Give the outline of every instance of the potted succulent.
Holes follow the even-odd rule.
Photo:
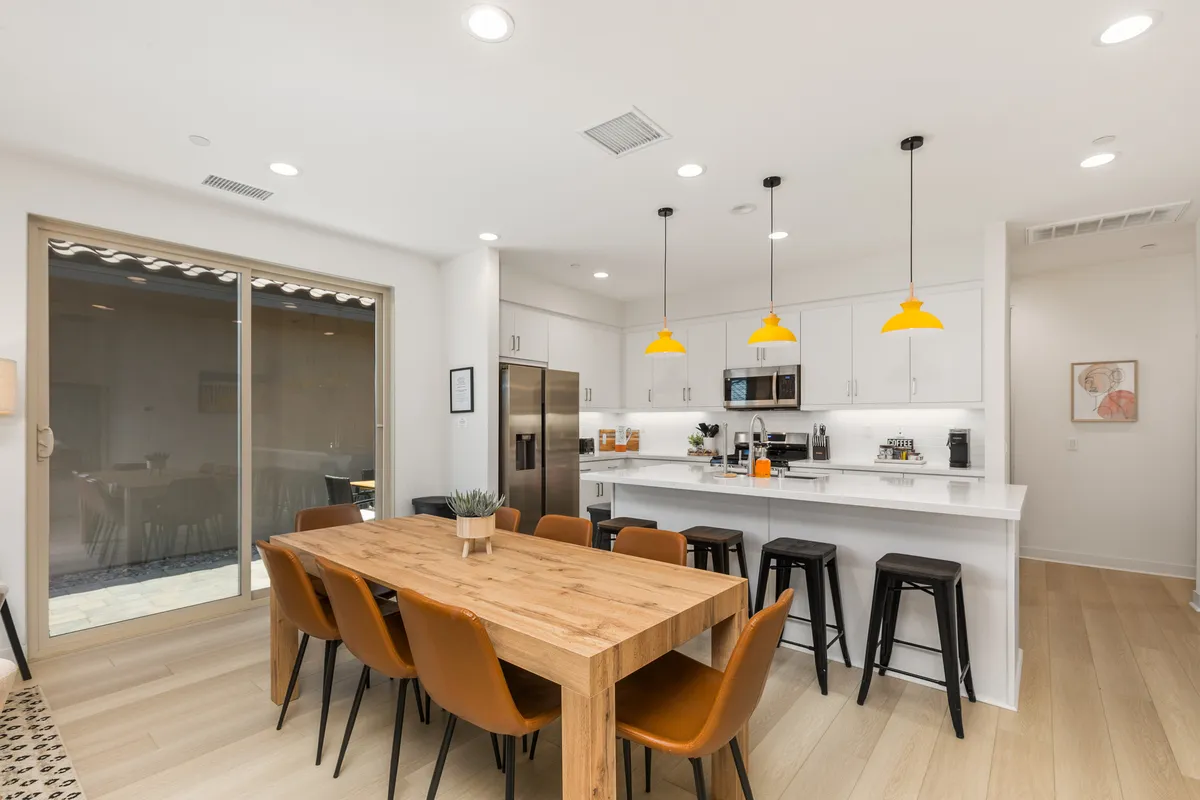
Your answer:
[[[716,450],[715,437],[719,435],[721,430],[720,425],[715,423],[711,424],[703,423],[699,423],[697,429],[703,438],[703,448],[710,454],[717,454]]]
[[[704,442],[704,439],[702,435],[698,433],[693,433],[688,436],[689,450],[689,455],[701,455]]]
[[[489,490],[476,489],[466,492],[455,492],[447,498],[448,505],[456,516],[456,535],[464,540],[462,557],[465,558],[475,547],[475,542],[482,539],[485,543],[486,553],[491,554],[491,537],[495,532],[495,511],[505,503],[505,497]]]

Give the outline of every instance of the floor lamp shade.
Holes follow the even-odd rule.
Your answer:
[[[10,359],[0,359],[0,415],[10,415],[16,412],[17,386],[17,365],[15,361]]]

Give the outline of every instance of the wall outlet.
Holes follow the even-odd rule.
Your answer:
[[[1067,451],[1078,451],[1078,439],[1073,437],[1067,439],[1066,446]]]

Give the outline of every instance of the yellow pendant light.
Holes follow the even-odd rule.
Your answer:
[[[910,154],[910,297],[900,304],[902,311],[892,317],[883,325],[881,333],[938,331],[943,330],[943,323],[934,315],[921,309],[923,303],[915,297],[913,275],[913,153],[924,145],[923,136],[906,137],[901,143],[901,149]]]
[[[663,249],[664,257],[663,275],[664,279],[663,312],[663,328],[658,334],[658,339],[652,341],[645,350],[646,355],[656,357],[666,357],[681,356],[685,354],[686,350],[683,344],[672,338],[672,333],[667,326],[667,220],[673,213],[673,209],[669,207],[658,208],[657,214],[663,219],[664,243]]]
[[[773,219],[773,199],[774,189],[781,184],[781,177],[773,176],[763,180],[763,187],[770,189],[770,224],[771,228],[769,237],[770,247],[770,301],[769,314],[763,318],[763,326],[754,332],[748,340],[748,345],[754,347],[766,347],[781,346],[798,341],[794,333],[788,329],[780,325],[779,317],[774,313],[773,304],[773,251],[775,238],[783,238],[776,235]]]

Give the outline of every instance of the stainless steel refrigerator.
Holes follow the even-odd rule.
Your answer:
[[[507,498],[506,505],[521,511],[521,532],[532,533],[541,517],[546,514],[579,515],[579,378],[578,373],[507,364],[500,366],[500,489]]]

